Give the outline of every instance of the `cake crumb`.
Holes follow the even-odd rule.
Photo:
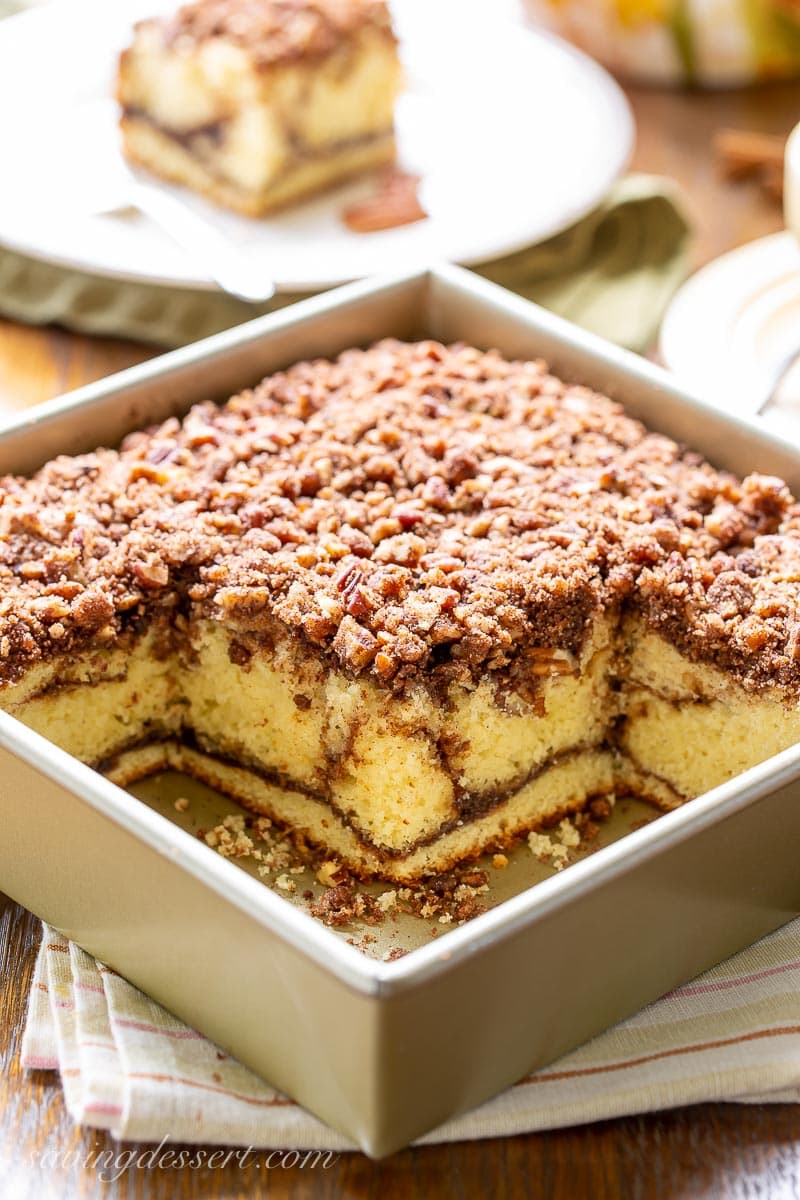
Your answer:
[[[407,886],[382,892],[377,897],[363,890],[359,882],[341,867],[344,877],[340,883],[332,885],[320,898],[309,901],[309,912],[329,926],[338,927],[360,920],[371,925],[380,924],[399,913],[435,920],[440,924],[463,923],[486,910],[479,898],[489,890],[487,872],[473,868],[462,872],[429,877],[413,888]]]
[[[253,840],[246,831],[245,818],[243,814],[230,814],[224,818],[222,822],[203,835],[205,843],[224,857],[245,857],[251,854],[255,847]]]
[[[378,924],[384,916],[374,898],[368,894],[357,890],[354,881],[349,878],[338,884],[331,886],[320,898],[310,903],[307,911],[331,927],[338,927],[350,924],[359,919],[368,924]]]
[[[187,811],[190,805],[189,799],[185,797],[179,797],[174,802],[174,807],[176,811],[183,813]]]
[[[532,853],[538,858],[542,860],[549,858],[552,852],[553,844],[551,840],[547,835],[534,831],[529,834],[527,839],[528,845]]]
[[[589,812],[594,819],[598,820],[607,819],[611,814],[616,802],[616,798],[613,793],[603,797],[599,797],[592,800],[589,805]]]
[[[336,886],[344,881],[347,875],[347,871],[340,863],[335,860],[327,860],[321,864],[316,874],[317,881],[325,886],[331,888]]]
[[[276,887],[282,891],[291,894],[296,893],[296,882],[286,874],[281,874],[276,880]]]
[[[551,849],[551,860],[554,870],[559,871],[568,865],[568,858],[569,852],[567,846],[560,844],[554,844]]]
[[[492,864],[495,869],[504,869],[508,864],[508,859],[506,855],[501,853],[493,854]]]
[[[348,944],[357,949],[364,951],[371,945],[377,943],[377,938],[372,934],[367,932],[359,939],[352,937],[346,939]]]
[[[581,838],[580,834],[574,825],[568,818],[564,818],[560,823],[557,830],[557,838],[562,847],[576,848],[580,843]]]
[[[557,871],[562,870],[569,862],[569,849],[579,846],[581,838],[577,830],[568,819],[564,819],[554,833],[555,841],[549,836],[543,833],[533,832],[528,835],[528,844],[531,851],[540,862],[547,863]]]

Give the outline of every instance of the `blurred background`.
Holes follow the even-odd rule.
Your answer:
[[[424,219],[401,229],[355,234],[342,217],[351,201],[375,204],[366,180],[261,222],[240,218],[154,180],[272,277],[277,295],[268,305],[246,305],[213,289],[199,265],[144,215],[105,201],[117,122],[112,97],[116,57],[136,17],[175,7],[165,0],[0,0],[0,14],[23,13],[0,23],[0,147],[6,167],[0,203],[0,312],[17,327],[0,326],[0,407],[13,412],[42,394],[2,353],[3,339],[35,325],[134,343],[121,357],[195,339],[335,282],[438,257],[453,258],[623,345],[662,359],[687,385],[731,407],[789,426],[800,403],[800,380],[789,362],[800,349],[800,167],[786,151],[791,131],[800,120],[800,0],[393,0],[409,84],[397,112],[401,165],[419,177]],[[35,53],[40,68],[33,73],[25,61]]]

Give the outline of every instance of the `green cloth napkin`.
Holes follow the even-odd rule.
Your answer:
[[[688,275],[691,229],[680,188],[668,179],[632,173],[613,187],[604,202],[587,217],[550,240],[478,267],[479,273],[589,330],[635,351],[646,351],[655,340],[664,313],[675,291]]]
[[[689,229],[680,194],[667,180],[632,174],[618,183],[595,211],[571,228],[545,242],[480,266],[479,273],[607,338],[637,351],[650,347],[667,304],[687,272]],[[31,324],[57,323],[81,333],[121,336],[169,347],[186,344],[301,298],[296,294],[282,294],[267,305],[254,306],[219,293],[119,281],[59,267],[0,246],[0,315]]]

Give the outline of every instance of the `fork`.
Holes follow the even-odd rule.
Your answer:
[[[781,360],[768,388],[753,411],[755,415],[762,414],[769,405],[776,397],[781,385],[793,367],[800,359],[800,348],[799,346]]]
[[[195,263],[201,265],[204,272],[228,294],[250,303],[263,303],[275,296],[275,281],[267,277],[260,265],[225,237],[210,223],[171,193],[157,186],[141,181],[121,159],[117,165],[122,194],[115,198],[114,208],[131,207],[145,214],[190,255]]]

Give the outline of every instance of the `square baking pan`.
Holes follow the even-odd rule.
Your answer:
[[[520,867],[514,893],[471,922],[431,938],[427,928],[406,956],[390,962],[371,957],[180,828],[172,805],[151,805],[114,785],[6,714],[0,712],[0,887],[376,1157],[395,1151],[448,1118],[477,1104],[800,912],[800,745],[602,848],[549,879]],[[224,397],[297,359],[330,354],[386,336],[466,341],[513,356],[544,357],[557,373],[621,399],[632,414],[739,474],[756,470],[782,476],[800,490],[800,451],[746,422],[728,417],[682,392],[667,374],[465,271],[445,266],[340,288],[126,371],[33,410],[0,432],[0,472],[30,472],[51,456],[118,442],[131,429],[181,413],[199,399]]]

